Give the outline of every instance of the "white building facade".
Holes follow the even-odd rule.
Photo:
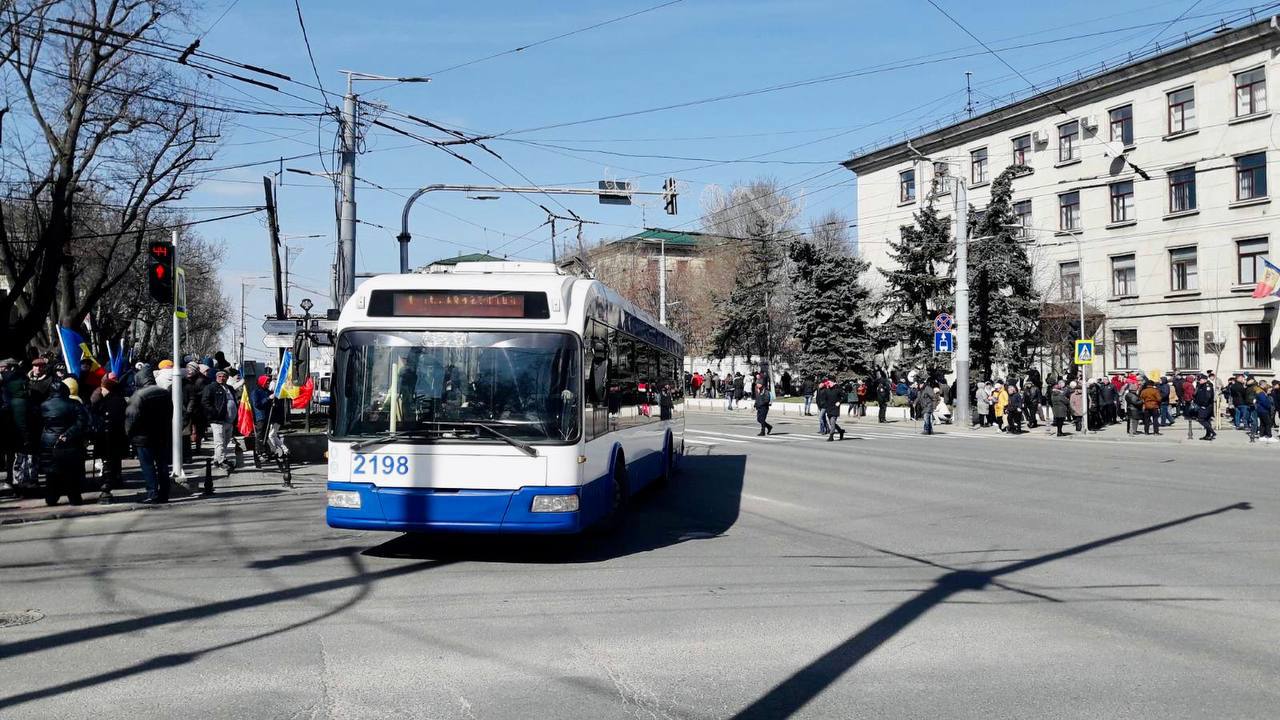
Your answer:
[[[911,224],[939,173],[957,175],[968,185],[968,203],[981,210],[989,201],[991,180],[1012,164],[1025,165],[1030,171],[1013,181],[1013,200],[1037,268],[1037,284],[1047,300],[1072,307],[1083,294],[1091,315],[1103,316],[1094,335],[1098,348],[1094,371],[1179,372],[1213,370],[1221,374],[1245,371],[1271,377],[1279,366],[1276,298],[1252,299],[1266,257],[1280,266],[1280,226],[1270,190],[1277,189],[1273,169],[1280,160],[1280,103],[1272,94],[1280,80],[1280,32],[1275,21],[1265,21],[1220,33],[1206,40],[1072,83],[915,138],[855,156],[844,165],[857,174],[859,244],[863,257],[878,267],[888,267],[887,241],[899,239],[901,226]],[[940,214],[951,215],[952,196],[934,197]]]

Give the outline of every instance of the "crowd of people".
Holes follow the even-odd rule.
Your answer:
[[[1221,381],[1213,372],[1149,376],[1132,373],[1116,373],[1086,381],[1083,387],[1075,376],[1060,376],[1047,380],[1034,368],[1022,379],[995,379],[974,383],[970,396],[973,426],[1017,435],[1042,426],[1059,437],[1067,435],[1063,428],[1097,431],[1122,424],[1129,435],[1157,435],[1181,418],[1202,428],[1201,440],[1212,441],[1217,437],[1217,420],[1229,420],[1233,427],[1264,443],[1278,442],[1274,434],[1280,419],[1280,380],[1262,380],[1243,373]],[[869,404],[877,405],[878,422],[887,422],[887,409],[892,406],[906,407],[912,419],[922,421],[923,434],[932,434],[934,424],[950,422],[957,387],[940,376],[929,377],[923,372],[905,373],[893,369],[862,378],[805,376],[797,379],[785,370],[775,390],[785,397],[803,397],[803,415],[819,417],[819,432],[831,439],[845,434],[838,424],[842,404],[849,416],[865,416]],[[686,391],[691,397],[724,398],[726,410],[750,401],[756,409],[762,436],[772,431],[766,419],[772,399],[768,381],[758,373],[727,372],[722,375],[709,370],[686,374]]]
[[[73,375],[59,361],[37,356],[21,361],[11,358],[0,360],[0,457],[6,472],[0,494],[42,494],[49,505],[56,505],[64,496],[72,505],[81,504],[85,490],[98,490],[100,501],[111,502],[113,492],[123,488],[122,466],[125,458],[136,458],[145,488],[144,504],[167,503],[170,497],[174,410],[171,389],[175,379],[182,383],[181,440],[183,462],[202,452],[206,439],[212,444],[212,463],[230,473],[241,463],[247,443],[236,435],[244,379],[220,351],[208,358],[186,357],[179,373],[168,359],[152,364],[139,362],[117,374],[94,366],[88,361]],[[289,402],[275,402],[269,368],[255,380],[248,396],[253,411],[254,462],[260,465],[260,457],[276,460],[288,456],[280,430],[288,421]]]

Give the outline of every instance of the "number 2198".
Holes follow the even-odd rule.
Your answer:
[[[352,464],[352,475],[405,475],[409,473],[408,456],[370,455],[357,453],[353,455]]]

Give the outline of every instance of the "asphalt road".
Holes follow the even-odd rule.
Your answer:
[[[670,487],[639,499],[622,531],[611,537],[549,543],[527,539],[414,539],[326,528],[318,483],[293,494],[0,527],[0,612],[36,609],[44,619],[0,630],[0,718],[853,718],[1275,718],[1280,712],[1280,449],[948,434],[924,439],[905,424],[858,426],[844,442],[826,443],[798,421],[778,421],[778,435],[759,440],[746,416],[694,415],[690,458]]]

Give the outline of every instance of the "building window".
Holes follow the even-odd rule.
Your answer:
[[[1200,364],[1199,351],[1199,334],[1198,325],[1189,327],[1177,327],[1171,328],[1172,342],[1172,357],[1173,371],[1178,372],[1182,371],[1199,369]]]
[[[1013,150],[1013,165],[1028,166],[1032,147],[1032,142],[1030,134],[1014,138],[1012,142]]]
[[[1123,107],[1114,109],[1109,112],[1110,122],[1110,137],[1112,142],[1119,142],[1126,146],[1130,146],[1134,144],[1133,109],[1131,104]]]
[[[974,185],[988,182],[988,152],[986,148],[982,148],[971,152],[971,180]]]
[[[1064,301],[1079,301],[1081,292],[1080,281],[1080,265],[1078,261],[1060,262],[1060,299]]]
[[[949,172],[948,165],[944,162],[933,162],[934,185],[937,194],[948,194],[950,191],[950,187],[946,180],[949,176]]]
[[[1075,160],[1079,158],[1079,121],[1073,121],[1059,126],[1059,162],[1065,162]]]
[[[1060,229],[1065,231],[1068,230],[1078,230],[1080,225],[1080,195],[1079,190],[1059,195],[1060,217]]]
[[[1171,289],[1175,291],[1194,290],[1198,289],[1197,252],[1196,247],[1170,249],[1171,283]]]
[[[1171,171],[1168,175],[1169,183],[1169,212],[1174,213],[1184,212],[1195,210],[1197,206],[1196,193],[1196,172],[1194,167],[1189,167]]]
[[[1113,286],[1112,293],[1113,297],[1120,297],[1133,296],[1137,294],[1136,281],[1136,258],[1134,254],[1119,256],[1111,258]]]
[[[1265,153],[1256,153],[1235,158],[1238,201],[1267,197],[1266,170],[1266,158]]]
[[[1168,134],[1174,134],[1189,131],[1196,128],[1195,100],[1194,88],[1189,87],[1172,92],[1168,94]]]
[[[1237,245],[1238,251],[1238,285],[1251,285],[1257,283],[1259,278],[1263,275],[1264,266],[1263,261],[1269,250],[1269,242],[1267,238],[1258,238],[1238,241]]]
[[[1033,225],[1032,210],[1032,202],[1030,199],[1013,203],[1012,207],[1015,224],[1021,226],[1022,229],[1016,231],[1015,237],[1021,238],[1025,238],[1029,237]]]
[[[1271,365],[1271,357],[1270,326],[1266,323],[1259,324],[1247,324],[1239,326],[1241,368],[1246,369],[1269,369]]]
[[[1132,369],[1138,367],[1137,346],[1137,329],[1118,329],[1113,332],[1113,357],[1115,369]]]
[[[915,169],[899,172],[900,202],[904,203],[915,202],[916,196]]]
[[[1111,221],[1115,223],[1128,221],[1136,219],[1134,209],[1134,184],[1131,180],[1110,185],[1111,205]]]
[[[1267,111],[1266,94],[1265,68],[1260,67],[1255,69],[1235,74],[1236,108],[1237,118]]]

